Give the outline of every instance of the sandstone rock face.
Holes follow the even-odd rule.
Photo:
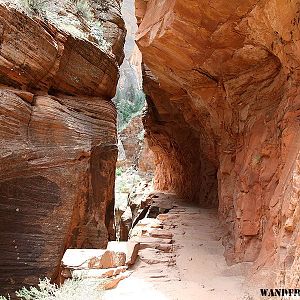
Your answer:
[[[126,258],[126,254],[123,252],[116,252],[108,250],[100,257],[96,257],[92,259],[88,262],[88,268],[93,269],[97,269],[97,268],[101,269],[105,269],[118,267],[126,265],[125,264]]]
[[[127,168],[133,166],[141,172],[144,173],[153,173],[154,169],[154,159],[153,152],[149,148],[148,142],[144,137],[144,132],[142,120],[142,116],[138,115],[132,119],[128,125],[119,133],[119,139],[123,146],[125,155],[122,160],[118,161],[118,165]]]
[[[190,127],[178,109],[170,103],[170,94],[161,89],[157,80],[146,68],[144,80],[145,92],[147,93],[148,113],[144,119],[144,124],[146,132],[145,136],[148,140],[150,148],[154,153],[155,166],[156,168],[154,181],[156,189],[167,191],[175,191],[179,196],[195,201],[200,202],[204,205],[215,205],[217,202],[217,191],[216,168],[211,161],[208,160],[201,149],[200,140],[197,131]]]
[[[126,255],[126,265],[134,265],[134,262],[135,264],[137,258],[140,245],[137,243],[129,241],[123,242],[112,241],[108,243],[107,249],[112,251],[119,252],[124,252]]]
[[[145,64],[144,83],[148,98],[148,114],[145,120],[146,133],[151,148],[154,152],[157,165],[156,174],[156,186],[161,189],[172,189],[184,197],[204,205],[216,205],[218,200],[220,218],[228,228],[228,235],[224,240],[228,262],[255,261],[255,270],[274,284],[274,276],[265,276],[263,269],[271,267],[277,276],[277,282],[289,286],[299,286],[297,271],[299,267],[299,185],[300,181],[299,156],[300,145],[299,48],[299,1],[274,0],[218,1],[174,0],[137,0],[136,4],[139,23],[138,42]]]
[[[118,75],[118,64],[123,58],[122,46],[124,38],[122,18],[117,15],[119,1],[110,0],[106,19],[112,18],[116,21],[111,26],[115,34],[111,40],[113,52],[104,52],[96,44],[84,39],[78,39],[37,18],[31,18],[17,11],[0,5],[0,42],[1,46],[0,61],[0,235],[1,242],[0,249],[0,294],[13,291],[27,284],[36,284],[39,277],[46,276],[56,278],[58,271],[59,263],[65,248],[105,248],[108,240],[108,232],[112,233],[115,164],[117,156],[116,135],[116,110],[110,99],[114,96]]]

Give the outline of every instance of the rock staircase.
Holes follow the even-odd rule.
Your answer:
[[[223,256],[224,250],[221,240],[223,230],[217,221],[217,212],[213,209],[204,209],[192,206],[177,199],[175,195],[169,194],[159,194],[157,199],[153,198],[152,211],[158,212],[151,214],[152,218],[148,217],[139,220],[131,232],[129,242],[109,242],[107,250],[73,250],[88,253],[88,261],[85,257],[72,264],[64,256],[63,263],[67,276],[78,275],[98,280],[101,288],[107,290],[103,295],[103,300],[127,299],[160,300],[197,300],[201,299],[220,300],[236,300],[257,299],[249,295],[250,291],[245,281],[245,276],[251,265],[245,263],[232,266],[227,265]]]
[[[133,229],[131,233],[131,239],[127,242],[122,242],[112,241],[108,243],[107,249],[67,249],[63,257],[61,264],[61,272],[62,280],[76,277],[85,279],[89,278],[95,280],[99,280],[99,288],[106,290],[113,288],[122,280],[128,277],[137,269],[147,267],[150,280],[158,280],[166,279],[168,274],[164,272],[165,268],[161,268],[161,264],[169,266],[175,265],[173,250],[173,234],[164,228],[163,221],[166,215],[162,214],[154,218],[145,218],[139,221]],[[156,216],[155,211],[167,211],[173,207],[173,202],[167,197],[160,197],[160,201],[153,201],[149,211],[152,211],[152,216]],[[138,263],[134,266],[138,258]]]

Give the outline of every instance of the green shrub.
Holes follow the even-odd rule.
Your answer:
[[[93,17],[92,9],[91,8],[90,4],[88,0],[74,0],[74,1],[76,8],[76,13],[77,15],[82,17],[87,20],[91,20]]]
[[[252,166],[254,166],[260,164],[262,161],[262,156],[259,154],[257,154],[253,156],[252,159]]]
[[[123,172],[122,168],[117,168],[116,170],[116,174],[117,176],[121,176]]]
[[[20,290],[15,293],[17,297],[23,300],[80,300],[84,299],[95,300],[101,300],[101,292],[98,288],[101,282],[99,280],[95,281],[85,279],[76,278],[68,280],[61,286],[57,286],[56,284],[52,284],[48,278],[39,281],[38,287],[29,287],[28,289],[24,287]],[[0,300],[10,300],[6,298],[1,295]]]
[[[145,96],[142,90],[136,89],[135,90],[134,86],[129,86],[126,90],[122,90],[118,88],[116,96],[114,100],[115,101],[118,113],[118,127],[119,131],[123,129],[130,121],[132,118],[141,113],[145,103]]]
[[[102,24],[99,22],[90,22],[90,24],[89,24],[92,36],[95,38],[100,47],[101,48],[106,51],[110,48],[111,45],[105,40],[104,34],[104,30]]]
[[[24,8],[29,12],[37,15],[41,15],[45,12],[46,8],[50,1],[51,0],[21,0],[21,3]]]

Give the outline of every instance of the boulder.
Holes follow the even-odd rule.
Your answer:
[[[126,254],[123,252],[118,252],[107,250],[101,255],[103,256],[91,258],[88,263],[88,268],[93,269],[104,269],[113,268],[121,266],[124,266],[126,261]]]
[[[88,266],[88,262],[92,259],[96,257],[102,257],[102,256],[106,251],[107,250],[97,249],[67,249],[65,252],[61,261],[61,265],[66,268],[75,269],[85,268]]]
[[[140,243],[131,241],[124,242],[110,241],[108,244],[107,249],[113,251],[126,253],[126,265],[133,265],[135,262],[137,258],[140,247]]]
[[[64,268],[73,270],[78,269],[104,269],[120,267],[125,265],[126,259],[126,254],[123,252],[117,252],[109,250],[95,249],[67,249],[62,259],[61,263]]]

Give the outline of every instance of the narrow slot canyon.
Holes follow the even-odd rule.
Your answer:
[[[300,299],[299,271],[300,133],[299,65],[300,61],[300,5],[298,0],[245,0],[241,1],[171,0],[0,0],[0,284],[0,299],[67,299],[74,300],[154,299],[167,300],[204,299],[221,300]],[[261,289],[269,289],[264,296]]]

